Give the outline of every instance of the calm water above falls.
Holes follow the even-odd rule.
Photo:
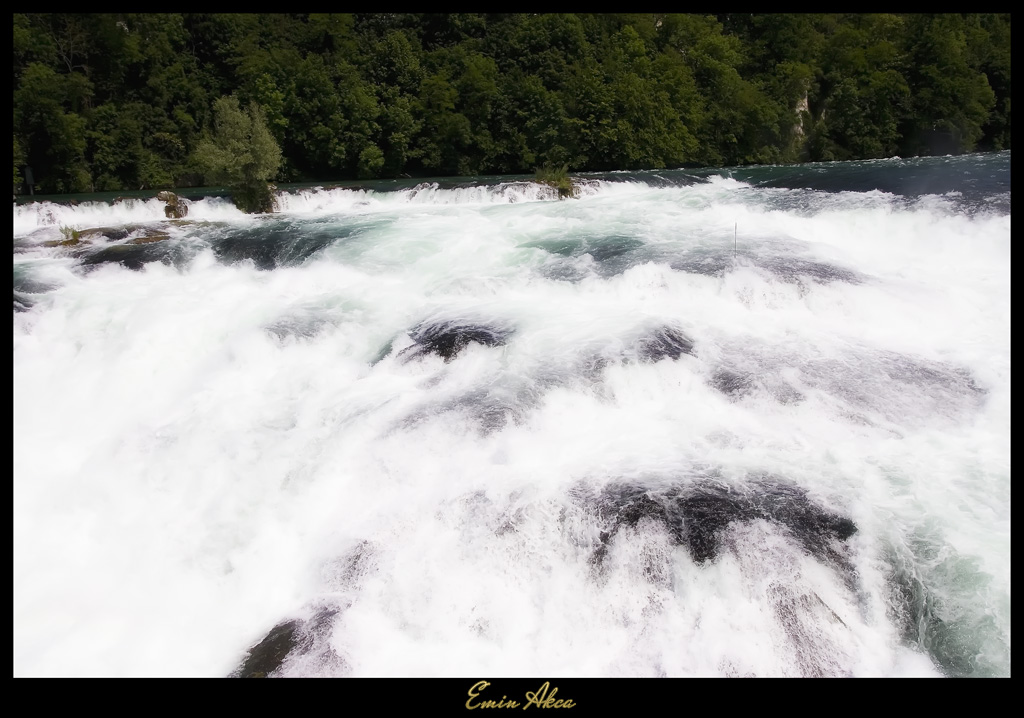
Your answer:
[[[246,217],[221,198],[192,201],[186,220],[166,220],[158,200],[14,207],[14,367],[15,675],[556,676],[1009,676],[1009,333],[1010,153],[1000,154],[780,167],[587,175],[577,200],[558,201],[542,187],[518,181],[428,182],[399,189],[307,189],[281,194],[279,214]],[[60,227],[81,229],[78,243],[65,243]]]

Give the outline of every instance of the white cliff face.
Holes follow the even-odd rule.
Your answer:
[[[801,138],[805,136],[803,125],[805,116],[809,118],[809,105],[807,92],[805,92],[803,97],[797,104],[795,108],[799,118],[798,122],[793,126],[793,134]]]

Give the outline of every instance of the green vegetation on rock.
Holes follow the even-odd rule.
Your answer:
[[[61,225],[60,224],[59,229],[64,239],[59,244],[63,246],[68,246],[78,244],[81,238],[81,231],[71,226]]]
[[[535,171],[535,181],[542,184],[549,186],[557,190],[560,199],[575,197],[579,191],[573,184],[568,172],[568,165],[564,164],[559,167],[556,167],[549,163],[547,163]]]

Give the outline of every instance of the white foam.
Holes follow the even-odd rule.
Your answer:
[[[223,199],[193,202],[181,235],[202,243],[205,221],[222,232],[259,230],[261,221],[331,222],[360,232],[295,266],[260,272],[251,262],[223,265],[209,248],[178,269],[155,261],[137,272],[114,264],[79,273],[63,250],[36,242],[17,262],[50,263],[61,279],[43,304],[14,316],[15,534],[15,674],[20,675],[226,675],[276,622],[338,608],[325,642],[336,658],[290,664],[292,673],[364,675],[937,675],[927,655],[903,642],[887,611],[886,551],[903,539],[948,618],[976,611],[978,624],[990,619],[988,670],[1009,673],[999,639],[1008,630],[1009,346],[1009,217],[950,217],[944,207],[903,206],[881,193],[852,199],[811,194],[812,211],[778,209],[779,193],[721,178],[688,187],[650,188],[638,183],[593,182],[576,202],[557,202],[534,184],[377,193],[336,189],[283,194],[281,217],[259,220],[242,215]],[[767,522],[735,524],[721,560],[700,566],[655,523],[642,522],[613,539],[602,575],[591,567],[597,528],[571,489],[623,479],[671,481],[711,468],[732,482],[765,471],[793,481],[826,506],[851,516],[860,529],[850,544],[858,591]],[[407,363],[397,356],[415,323],[431,317],[490,320],[517,327],[506,347],[470,346],[452,363],[433,356]],[[15,208],[15,238],[49,227],[165,223],[161,202],[30,206]],[[525,244],[623,236],[642,240],[648,259],[609,275],[592,256],[565,257]],[[669,323],[694,338],[696,355],[646,364],[616,360],[633,336]],[[863,282],[786,281],[756,261],[771,256],[796,256],[852,270]],[[673,270],[670,259],[697,246],[729,253],[734,234],[751,259],[718,276]],[[919,379],[881,376],[891,353],[907,357],[912,366],[962,368],[986,391],[976,400],[940,370]],[[752,370],[757,381],[746,395],[728,396],[711,385],[721,367]],[[517,419],[487,431],[475,413],[488,400]],[[582,273],[571,283],[544,273],[555,261]],[[786,404],[774,392],[787,381],[804,395]],[[393,352],[375,365],[369,362],[392,339]]]

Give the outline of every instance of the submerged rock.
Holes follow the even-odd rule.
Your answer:
[[[866,426],[885,427],[889,430],[920,423],[957,421],[982,407],[988,392],[966,367],[916,356],[856,347],[845,351],[839,356],[802,356],[770,349],[758,348],[754,342],[740,351],[729,351],[725,359],[729,363],[713,370],[707,380],[708,384],[734,400],[753,394],[771,398],[782,404],[795,404],[812,395],[836,415]]]
[[[24,294],[14,291],[13,294],[13,311],[18,312],[26,312],[35,304],[34,300]]]
[[[612,539],[623,526],[634,527],[644,518],[663,524],[675,544],[684,546],[697,564],[715,560],[720,552],[725,530],[732,523],[762,519],[785,529],[809,553],[821,560],[839,567],[849,575],[854,571],[836,545],[850,537],[858,530],[854,522],[811,501],[803,489],[774,479],[762,478],[738,488],[708,480],[655,488],[634,484],[622,484],[609,486],[597,499],[598,512],[606,524],[600,534],[600,543],[592,558],[593,563],[601,565]]]
[[[975,588],[988,580],[979,558],[961,555],[938,536],[918,533],[907,544],[889,545],[883,558],[889,569],[886,578],[888,593],[886,607],[888,616],[900,630],[904,641],[925,651],[948,677],[993,677],[981,659],[991,647],[997,630],[988,617],[948,610],[950,605],[963,605],[976,598]],[[934,583],[936,570],[942,576],[956,575],[956,580],[946,584],[940,593]]]
[[[726,368],[721,368],[713,373],[709,381],[710,385],[730,397],[737,397],[747,394],[753,388],[753,379],[750,374],[737,372]]]
[[[671,269],[687,273],[718,277],[722,277],[734,264],[734,257],[723,253],[697,252],[692,252],[670,263]]]
[[[489,386],[477,388],[450,399],[423,404],[400,422],[406,427],[413,427],[442,415],[460,415],[470,421],[481,435],[485,436],[501,430],[507,426],[520,424],[537,404],[545,391],[552,386],[552,381],[544,379],[524,379],[507,376],[496,377]]]
[[[155,242],[163,241],[170,239],[170,235],[166,233],[156,232],[148,233],[130,240],[129,243],[137,245],[142,244],[147,244]]]
[[[694,250],[669,263],[673,270],[708,276],[720,277],[737,268],[745,266],[760,269],[780,281],[792,284],[801,284],[808,279],[818,284],[827,284],[833,282],[842,282],[858,284],[863,280],[857,273],[839,266],[792,256],[763,256],[743,251],[735,254],[731,251]]]
[[[292,225],[278,225],[270,227],[261,226],[251,229],[245,229],[211,239],[211,245],[219,261],[229,264],[250,260],[259,270],[272,270],[279,267],[299,265],[318,252],[343,239],[351,233],[331,227],[324,227],[299,231]]]
[[[409,333],[415,344],[402,350],[398,356],[407,361],[429,354],[440,356],[446,363],[452,361],[470,342],[492,347],[504,345],[513,331],[503,327],[470,323],[459,320],[444,320],[442,321],[421,323]]]
[[[519,246],[543,249],[552,254],[568,257],[580,257],[584,255],[589,255],[597,262],[609,260],[632,251],[645,245],[640,239],[618,235],[602,236],[573,237],[532,241]]]
[[[332,326],[334,323],[329,316],[323,316],[311,311],[300,311],[284,316],[265,326],[265,330],[279,342],[284,343],[290,339],[297,340],[311,339],[317,335],[326,328]]]
[[[830,264],[790,257],[771,257],[758,260],[758,264],[773,274],[776,278],[789,283],[801,283],[805,277],[819,284],[825,284],[838,281],[854,284],[859,284],[861,280],[857,274],[850,270]]]
[[[132,270],[141,270],[147,263],[161,261],[170,257],[173,252],[173,247],[160,243],[158,239],[150,239],[148,242],[117,244],[107,246],[83,258],[82,262],[84,266],[89,266],[107,263],[118,263]]]
[[[658,329],[642,337],[636,344],[636,350],[641,361],[648,362],[656,362],[665,358],[676,360],[684,354],[693,355],[694,342],[679,329],[667,326]]]
[[[56,288],[58,285],[36,279],[30,270],[15,265],[13,275],[13,299],[15,312],[25,312],[32,308],[44,294]]]

